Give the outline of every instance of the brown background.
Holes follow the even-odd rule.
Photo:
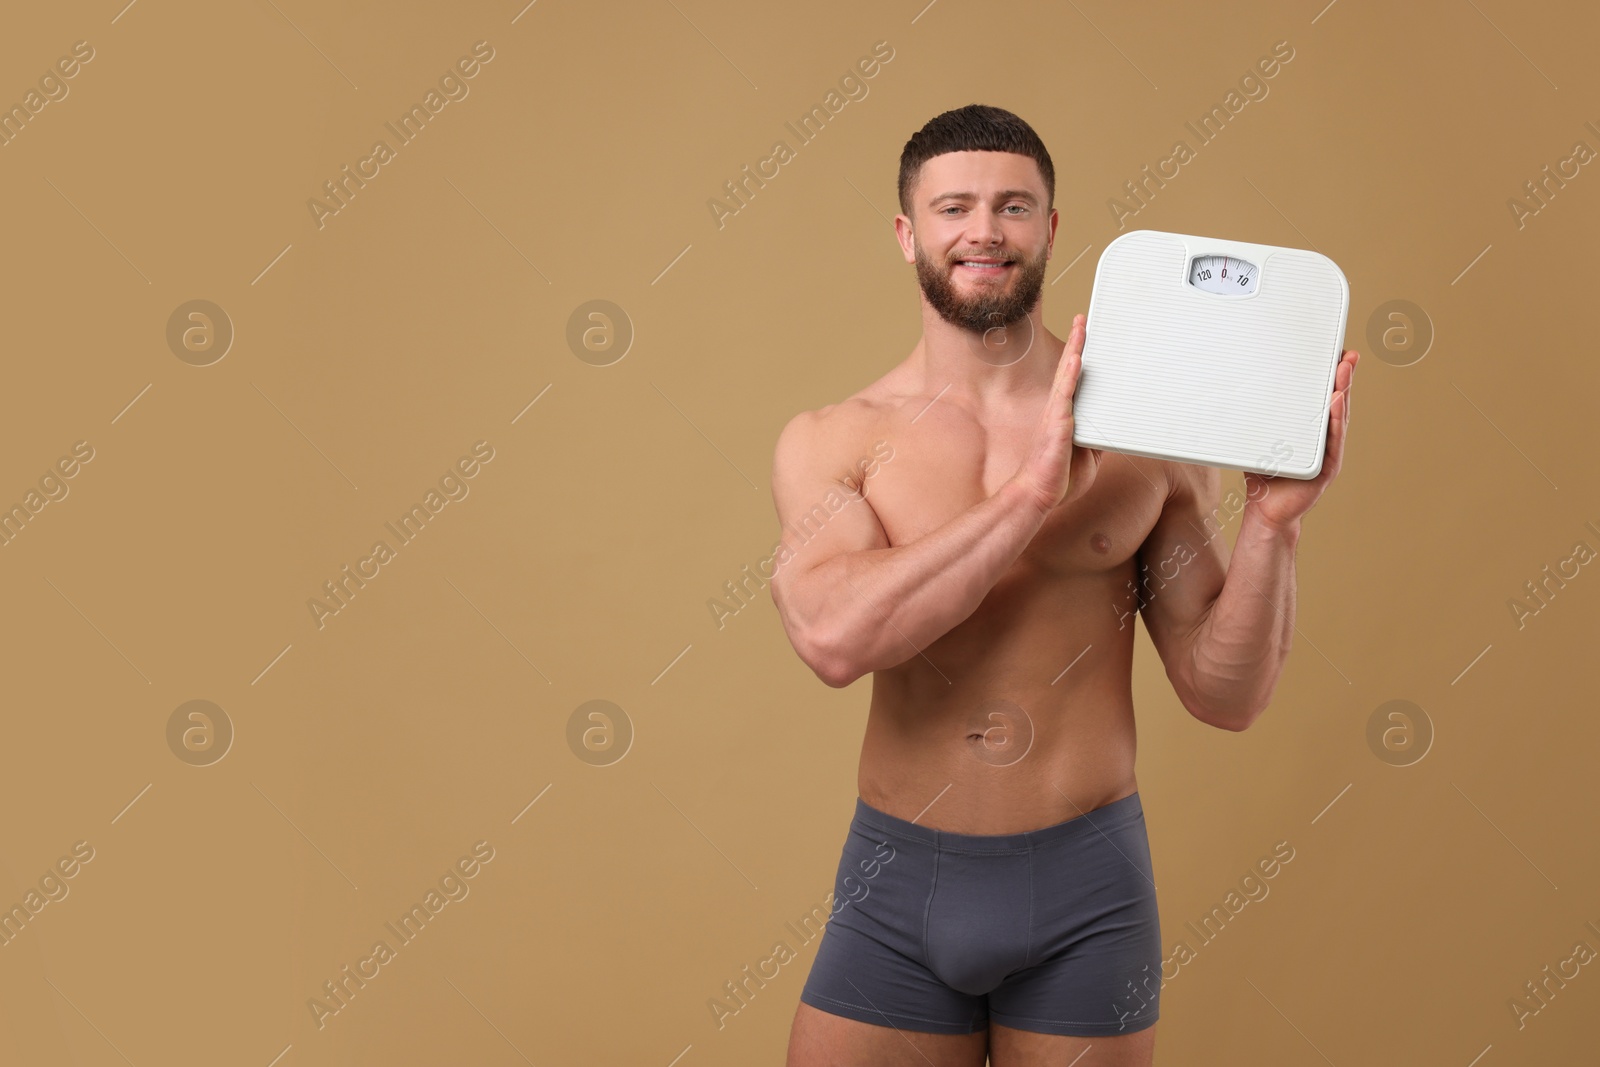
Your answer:
[[[1591,330],[1600,194],[1591,164],[1520,230],[1505,203],[1600,124],[1593,7],[1510,3],[1126,5],[628,3],[222,4],[108,1],[13,9],[0,40],[0,101],[18,100],[79,39],[96,55],[0,154],[7,338],[0,500],[8,508],[81,439],[95,456],[0,554],[7,624],[0,903],[18,902],[80,840],[95,856],[0,953],[0,1061],[26,1064],[779,1063],[815,940],[719,1029],[707,1004],[829,893],[851,805],[869,682],[828,690],[790,650],[767,595],[717,629],[706,602],[772,550],[771,447],[788,416],[845,397],[903,357],[918,338],[916,285],[891,236],[899,148],[933,114],[974,101],[1005,106],[1032,122],[1055,156],[1061,219],[1043,314],[1059,336],[1087,303],[1096,257],[1118,231],[1105,204],[1282,39],[1296,57],[1129,225],[1320,249],[1343,267],[1352,288],[1347,345],[1362,352],[1345,473],[1304,524],[1295,648],[1269,713],[1243,735],[1207,728],[1183,713],[1144,635],[1135,658],[1141,777],[1168,948],[1281,839],[1296,857],[1163,991],[1158,1063],[1553,1065],[1593,1054],[1600,979],[1588,966],[1519,1030],[1507,1002],[1600,925],[1594,648],[1600,580],[1587,566],[1519,630],[1507,601],[1583,542],[1600,549]],[[320,630],[305,605],[481,439],[496,450],[469,489]],[[495,58],[320,230],[305,203],[482,39]],[[307,1004],[482,839],[496,851],[455,901],[319,1030]],[[167,347],[167,319],[194,298],[219,304],[237,333],[224,359],[193,367]],[[624,359],[597,368],[567,346],[568,319],[594,298],[616,303],[637,333]],[[174,709],[195,698],[220,705],[236,735],[220,762],[186,764],[166,740]],[[1390,299],[1418,304],[1436,332],[1425,359],[1398,367],[1372,349],[1367,322]],[[1435,736],[1422,761],[1394,767],[1366,739],[1373,712],[1396,698],[1418,704]],[[623,760],[591,766],[567,740],[574,710],[596,698],[618,704],[635,734]],[[785,131],[881,40],[895,55],[810,145]],[[706,203],[781,137],[797,156],[720,230]]]

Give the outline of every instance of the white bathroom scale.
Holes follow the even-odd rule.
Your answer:
[[[1082,367],[1074,398],[1074,444],[1128,454],[1301,479],[1316,478],[1323,463],[1335,373],[1342,354],[1349,300],[1348,284],[1341,270],[1327,257],[1315,251],[1139,229],[1116,237],[1100,255],[1087,315]]]

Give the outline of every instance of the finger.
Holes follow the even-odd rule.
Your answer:
[[[1350,372],[1345,389],[1346,396],[1345,401],[1345,414],[1346,422],[1348,423],[1351,409],[1350,405],[1351,399],[1350,392],[1353,387],[1353,378],[1356,365],[1359,360],[1359,352],[1353,351],[1351,353]]]
[[[1082,348],[1082,342],[1079,331],[1079,321],[1083,316],[1075,316],[1057,368],[1057,383],[1068,373],[1073,358],[1081,356]]]
[[[1077,499],[1089,490],[1097,474],[1099,463],[1095,450],[1084,448],[1074,448],[1069,467],[1069,486],[1068,495],[1070,499]]]
[[[1341,394],[1336,391],[1330,401],[1329,410],[1329,419],[1325,435],[1323,470],[1318,476],[1320,478],[1325,476],[1339,447],[1344,420]]]
[[[1086,459],[1087,465],[1091,471],[1098,471],[1103,461],[1103,450],[1099,449],[1091,449],[1085,448],[1080,450],[1086,454]]]
[[[1329,482],[1336,476],[1342,464],[1342,457],[1346,435],[1345,431],[1348,409],[1348,398],[1342,395],[1338,402],[1344,409],[1339,418],[1335,420],[1330,428],[1330,435],[1322,470],[1319,475],[1319,479]]]
[[[1062,360],[1062,370],[1068,373],[1064,395],[1069,402],[1073,397],[1078,383],[1081,379],[1082,359],[1085,337],[1084,316],[1078,315],[1074,319]]]
[[[1055,377],[1052,383],[1048,404],[1052,419],[1063,416],[1071,418],[1073,388],[1079,371],[1079,367],[1076,356],[1069,347],[1063,351],[1058,364]]]

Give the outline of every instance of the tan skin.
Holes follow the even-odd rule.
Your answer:
[[[965,834],[1013,833],[1072,819],[1134,792],[1136,735],[1131,690],[1134,616],[1141,616],[1179,700],[1194,717],[1219,728],[1242,731],[1266,709],[1290,646],[1294,613],[1294,556],[1303,517],[1337,475],[1342,462],[1356,352],[1345,351],[1337,367],[1324,465],[1317,479],[1247,476],[1244,510],[1226,520],[1218,469],[1073,447],[1072,397],[1081,363],[1085,317],[1077,316],[1064,342],[1044,329],[1040,305],[1003,333],[973,331],[946,321],[923,295],[923,337],[905,360],[852,397],[791,420],[778,441],[773,470],[774,501],[792,557],[781,556],[770,586],[786,632],[801,658],[830,686],[841,687],[870,672],[873,690],[858,771],[858,793],[869,805],[922,825]],[[1017,282],[1018,263],[996,273],[956,265],[963,257],[1050,257],[1058,219],[1033,159],[1013,153],[956,151],[925,162],[913,193],[913,215],[894,219],[903,255],[912,264],[917,243],[964,297]],[[800,1003],[791,1030],[788,1067],[1038,1065],[1151,1065],[1155,1027],[1113,1037],[1054,1036],[999,1025],[966,1036],[916,1032],[850,1020]],[[1132,588],[1142,560],[1166,580],[1149,579],[1142,611]],[[861,469],[880,439],[894,450],[891,459]],[[833,492],[855,499],[836,512],[822,506]],[[1232,550],[1219,531],[1223,521],[1240,523]],[[809,541],[794,534],[810,513]]]

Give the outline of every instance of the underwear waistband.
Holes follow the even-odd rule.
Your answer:
[[[1093,835],[1121,827],[1142,815],[1142,804],[1137,790],[1131,794],[1064,821],[1037,829],[1001,834],[968,834],[941,830],[911,822],[875,808],[857,796],[854,821],[881,832],[942,849],[981,852],[1028,850],[1043,844],[1086,834]]]

